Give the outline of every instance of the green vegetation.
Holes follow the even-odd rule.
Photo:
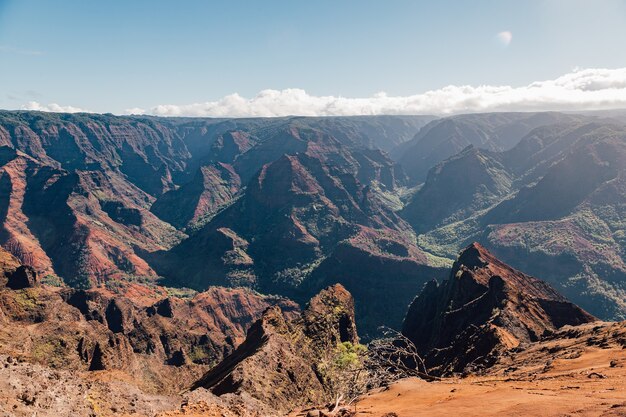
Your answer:
[[[193,363],[200,364],[210,365],[215,358],[213,358],[209,350],[204,346],[199,346],[197,345],[192,347],[192,348],[188,353],[188,357]]]
[[[361,365],[363,357],[367,351],[367,347],[358,343],[354,344],[350,342],[343,342],[337,346],[334,359],[332,364],[338,369],[343,371],[353,369]]]
[[[41,283],[45,285],[56,287],[64,287],[65,283],[62,278],[57,275],[53,274],[47,274],[41,278]]]
[[[286,268],[275,273],[272,281],[275,283],[287,283],[296,286],[300,284],[306,280],[322,262],[326,257],[321,257],[311,262],[303,265],[299,265],[295,267],[291,268]]]
[[[39,341],[35,341],[31,354],[34,360],[38,362],[54,368],[61,368],[66,364],[67,348],[69,344],[63,339],[48,339],[50,340]]]
[[[42,304],[38,298],[39,293],[38,289],[34,288],[28,288],[16,291],[14,299],[18,306],[26,312],[31,312],[39,308]]]
[[[354,344],[350,342],[344,342],[337,345],[336,349],[323,357],[317,368],[317,372],[322,378],[326,387],[333,396],[333,400],[338,404],[344,401],[350,404],[357,396],[362,394],[367,388],[367,372],[364,371],[364,362],[366,358],[367,351],[367,347],[358,343]]]
[[[167,293],[168,297],[174,297],[184,299],[190,299],[194,297],[198,292],[190,288],[182,287],[174,288],[176,287],[163,287]]]

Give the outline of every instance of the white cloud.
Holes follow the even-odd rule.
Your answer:
[[[126,115],[141,115],[145,114],[146,110],[141,108],[135,107],[132,108],[126,109],[124,111],[125,116]]]
[[[22,110],[31,110],[47,112],[73,113],[84,112],[88,113],[92,113],[91,111],[71,106],[62,106],[56,103],[52,103],[45,105],[35,101],[30,101],[24,105],[19,108]]]
[[[364,98],[350,98],[335,96],[314,96],[301,89],[263,90],[250,99],[235,93],[214,101],[181,105],[165,104],[146,109],[132,108],[126,110],[124,114],[148,114],[162,116],[250,117],[269,117],[295,115],[310,116],[367,115],[396,114],[449,114],[500,111],[592,110],[626,108],[626,68],[613,69],[578,69],[552,80],[538,81],[522,87],[484,85],[478,86],[449,86],[410,96],[390,96],[383,92]],[[21,109],[60,112],[75,112],[88,111],[76,107],[54,104],[43,105],[37,102],[29,102]]]
[[[496,38],[502,45],[506,47],[507,46],[511,43],[512,39],[512,33],[509,31],[501,31],[503,32],[499,32],[496,36]]]
[[[263,90],[254,97],[245,98],[236,93],[214,101],[181,105],[160,105],[147,109],[132,109],[133,113],[172,116],[250,117],[255,116],[267,117],[292,115],[315,116],[401,114],[445,114],[496,111],[588,110],[599,109],[626,108],[626,68],[614,69],[577,69],[556,79],[536,82],[521,87],[503,86],[456,86],[452,85],[411,96],[389,96],[383,92],[367,98],[349,98],[333,96],[313,96],[301,89]]]

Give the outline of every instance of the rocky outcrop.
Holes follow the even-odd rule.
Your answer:
[[[33,267],[26,265],[22,265],[20,261],[7,251],[0,247],[0,287],[5,286],[11,289],[16,290],[35,287],[39,282],[39,278]]]
[[[35,285],[28,281],[32,268],[19,265],[16,259],[0,249],[0,354],[9,354],[27,361],[51,367],[75,371],[98,371],[133,379],[136,385],[149,392],[175,392],[189,385],[243,342],[246,329],[271,305],[290,318],[300,314],[296,303],[276,297],[265,297],[248,290],[213,287],[190,298],[171,296],[164,298],[157,290],[135,284],[125,295],[117,294],[105,288],[82,290]],[[19,281],[14,276],[22,277]]]
[[[24,265],[21,265],[14,271],[8,274],[7,275],[7,287],[14,289],[18,289],[31,288],[36,286],[38,282],[37,272],[32,267]]]
[[[475,243],[465,249],[454,264],[450,277],[440,285],[435,281],[428,283],[409,308],[403,327],[403,334],[413,341],[425,359],[426,365],[434,373],[443,375],[470,371],[492,366],[502,352],[539,339],[543,336],[565,325],[574,325],[595,321],[594,317],[568,301],[545,282],[517,271],[497,259],[480,245]]]
[[[304,327],[304,333],[310,340],[314,351],[318,353],[334,349],[336,345],[343,342],[358,343],[359,339],[355,322],[355,307],[352,295],[341,284],[337,284],[326,288],[312,298],[302,315]]]
[[[287,319],[279,308],[272,307],[265,311],[261,319],[254,323],[248,332],[246,339],[234,352],[192,385],[192,389],[203,387],[218,395],[233,393],[240,394],[245,393],[278,410],[287,411],[297,406],[312,403],[320,403],[326,400],[328,395],[324,380],[317,367],[324,355],[332,353],[341,342],[359,343],[354,320],[354,305],[351,295],[340,285],[335,285],[324,290],[310,301],[308,306],[301,316],[291,320]]]
[[[322,401],[323,387],[310,364],[301,354],[308,348],[292,342],[292,337],[297,337],[300,330],[288,323],[278,309],[271,308],[250,328],[245,342],[231,355],[201,378],[192,388],[203,387],[218,395],[233,393],[247,392],[264,402],[271,404],[279,404],[284,407],[303,401]]]

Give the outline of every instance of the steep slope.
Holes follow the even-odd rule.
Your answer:
[[[564,293],[594,314],[604,318],[624,318],[626,313],[624,301],[626,277],[626,251],[623,237],[626,214],[626,131],[602,128],[591,136],[584,137],[559,161],[551,166],[543,177],[533,186],[521,189],[514,198],[502,203],[485,216],[485,222],[490,225],[486,230],[484,239],[494,251],[506,261],[531,273],[537,273],[543,269],[547,279],[558,284]]]
[[[607,129],[611,130],[615,128],[614,124],[600,121],[581,120],[573,123],[562,123],[544,126],[534,129],[515,146],[511,149],[502,153],[502,159],[504,164],[523,180],[524,184],[530,184],[540,179],[551,165],[563,158],[576,143],[592,140],[595,136],[605,134]]]
[[[118,289],[77,290],[39,285],[35,272],[21,265],[15,258],[0,249],[0,264],[3,268],[0,277],[0,353],[57,369],[73,370],[77,372],[99,371],[119,380],[131,378],[137,386],[149,392],[174,393],[186,386],[229,353],[244,340],[246,329],[270,306],[281,306],[288,318],[298,314],[298,307],[292,302],[274,297],[265,297],[243,289],[212,288],[191,298],[170,297],[162,288],[132,284],[122,292]],[[25,282],[22,276],[29,274],[33,277],[26,285],[14,286],[11,282]]]
[[[432,280],[410,306],[403,327],[403,334],[407,336],[424,356],[426,365],[432,372],[442,375],[472,371],[493,365],[503,352],[527,343],[539,340],[541,336],[565,325],[575,325],[595,321],[593,317],[567,300],[546,283],[515,270],[497,259],[475,242],[463,251],[455,263],[448,279],[440,285]]]
[[[521,139],[533,129],[541,126],[559,123],[574,123],[583,116],[567,115],[557,113],[489,113],[485,114],[460,115],[436,120],[423,127],[413,139],[399,146],[390,153],[401,164],[407,174],[416,181],[423,181],[429,169],[446,159],[454,155],[470,145],[492,151],[501,151],[510,149]]]
[[[379,151],[346,147],[335,138],[320,131],[291,128],[274,136],[278,143],[269,140],[245,153],[235,161],[234,166],[251,166],[252,159],[242,165],[242,158],[253,158],[256,162],[271,158],[285,149],[299,150],[264,165],[249,182],[241,197],[214,217],[204,227],[168,252],[150,257],[150,264],[173,284],[202,289],[210,285],[243,285],[255,287],[263,292],[283,294],[304,301],[325,286],[340,281],[357,294],[359,319],[371,314],[367,331],[371,331],[383,323],[385,311],[369,303],[380,285],[375,283],[384,275],[389,275],[385,292],[391,296],[415,291],[427,279],[432,267],[441,266],[436,258],[428,256],[415,247],[410,226],[396,215],[385,200],[385,192],[395,192],[399,183],[394,164]],[[404,307],[399,307],[391,316],[393,321],[400,323]],[[368,292],[358,290],[359,282],[370,282],[372,290]],[[345,255],[357,252],[359,257]]]
[[[152,270],[136,252],[165,249],[183,237],[174,228],[158,219],[147,210],[154,197],[173,186],[171,172],[184,170],[184,162],[189,156],[184,144],[175,132],[152,120],[102,115],[70,115],[33,112],[0,112],[0,144],[7,147],[5,156],[12,152],[14,156],[2,158],[0,172],[3,190],[1,204],[9,209],[2,212],[3,231],[0,235],[0,245],[18,255],[23,261],[34,265],[40,273],[60,276],[75,286],[89,286],[105,280],[121,278],[125,276],[155,276]]]
[[[3,148],[5,153],[13,152],[13,158],[5,158],[6,163],[0,167],[0,186],[5,190],[0,197],[0,204],[5,207],[0,213],[0,244],[15,254],[24,262],[32,265],[42,274],[58,275],[74,286],[88,286],[129,275],[154,277],[154,273],[145,261],[136,254],[136,247],[149,252],[167,248],[180,239],[183,235],[147,211],[145,204],[146,194],[114,173],[79,170],[72,172],[43,165],[36,160],[20,152]]]
[[[322,132],[337,142],[333,147],[340,146],[360,149],[359,157],[372,159],[376,164],[388,165],[389,161],[377,149],[385,150],[410,138],[428,121],[434,118],[426,116],[383,116],[379,117],[345,117],[311,118],[299,117],[270,119],[273,121],[263,123],[254,119],[228,122],[228,127],[237,129],[222,131],[227,122],[219,123],[212,127],[215,135],[203,150],[203,156],[197,157],[193,151],[188,170],[197,170],[190,182],[166,193],[155,202],[151,210],[161,218],[180,227],[201,223],[231,202],[236,193],[266,164],[277,160],[284,154],[292,155],[306,151],[316,132]],[[404,174],[395,166],[392,173],[399,181],[404,181]],[[317,152],[322,154],[327,151],[323,145]]]
[[[184,235],[175,231],[167,222],[180,229],[196,230],[218,212],[229,206],[263,165],[273,162],[284,154],[294,154],[307,149],[308,134],[318,126],[337,135],[337,146],[363,149],[359,154],[359,166],[380,171],[381,181],[388,183],[402,176],[379,151],[365,148],[375,143],[392,145],[411,137],[429,118],[414,117],[350,118],[205,119],[99,115],[95,114],[57,114],[38,112],[4,112],[0,113],[1,180],[0,209],[3,225],[0,235],[0,245],[35,267],[42,275],[59,276],[74,286],[85,286],[137,276],[157,278],[153,270],[142,258],[147,253],[167,249],[179,241]],[[369,178],[367,172],[359,172],[359,178]]]
[[[220,162],[200,167],[191,182],[185,184],[178,189],[169,191],[158,198],[150,208],[151,212],[160,218],[179,228],[184,228],[214,214],[222,208],[226,207],[234,198],[241,188],[241,180],[231,165]]]
[[[17,149],[47,165],[71,171],[78,170],[115,170],[123,174],[135,185],[150,195],[158,195],[172,187],[171,172],[182,170],[189,155],[184,143],[175,133],[154,119],[85,114],[61,114],[34,112],[1,112],[0,117],[0,143]]]
[[[624,190],[626,133],[623,127],[612,122],[598,120],[592,123],[561,124],[535,129],[510,151],[493,155],[511,179],[509,194],[488,199],[496,206],[465,210],[462,205],[457,214],[428,227],[429,213],[436,216],[447,213],[456,201],[438,204],[437,196],[463,196],[467,191],[502,178],[496,171],[493,177],[485,176],[485,169],[477,174],[470,170],[454,173],[451,181],[439,184],[431,179],[414,197],[424,208],[420,216],[411,213],[414,203],[410,203],[402,213],[420,234],[418,238],[419,246],[436,255],[450,257],[464,245],[478,240],[504,261],[525,272],[541,276],[566,296],[593,314],[604,319],[620,319],[625,317],[626,249],[624,238],[624,226],[626,194]],[[465,201],[468,208],[480,201],[485,194],[479,192],[476,197]],[[426,191],[434,197],[418,199]],[[445,162],[440,170],[432,173],[445,174]],[[463,153],[451,160],[463,161]]]
[[[382,115],[377,117],[365,116],[337,117],[307,118],[293,118],[292,122],[311,128],[316,128],[327,132],[337,138],[344,143],[353,143],[373,149],[379,149],[388,152],[399,145],[412,139],[423,126],[437,118],[433,116],[406,116]]]
[[[0,220],[2,221],[0,229],[0,241],[4,247],[10,251],[23,262],[33,266],[43,274],[54,273],[51,260],[41,246],[40,242],[30,229],[28,225],[28,218],[22,209],[26,192],[27,185],[26,170],[33,166],[37,166],[37,162],[24,155],[18,155],[17,151],[3,145],[0,149],[1,160],[0,177]]]
[[[624,141],[625,130],[595,129],[592,136],[580,137],[574,146],[570,147],[564,157],[550,168],[546,173],[534,186],[522,189],[513,199],[502,204],[498,208],[494,209],[490,215],[501,221],[511,222],[534,221],[561,217],[569,213],[604,184],[619,177],[626,168],[626,145]],[[615,198],[616,203],[621,199]],[[553,198],[558,195],[558,199]]]
[[[430,170],[425,183],[403,209],[402,216],[412,225],[414,230],[418,233],[431,230],[441,225],[453,223],[466,218],[481,210],[488,208],[501,200],[511,192],[512,176],[498,160],[498,155],[470,146],[454,156],[444,161]]]
[[[233,130],[217,135],[204,156],[195,159],[190,162],[190,167],[198,166],[192,179],[178,188],[165,193],[156,200],[151,207],[151,211],[159,217],[180,228],[194,225],[211,216],[221,209],[229,205],[242,187],[242,180],[233,164],[241,155],[250,150],[259,143],[260,139],[245,131]]]
[[[422,126],[434,118],[427,116],[382,116],[378,117],[340,117],[314,118],[296,117],[271,119],[271,122],[252,119],[236,120],[218,123],[204,130],[205,143],[195,139],[184,138],[186,143],[203,150],[195,151],[190,147],[192,155],[186,172],[195,172],[190,182],[182,185],[179,189],[169,191],[156,201],[151,209],[157,216],[179,227],[201,223],[229,203],[242,185],[247,183],[262,166],[279,158],[284,154],[293,154],[306,151],[307,132],[320,131],[335,138],[342,146],[386,150],[411,138]]]
[[[277,411],[288,411],[300,405],[320,403],[330,398],[332,394],[327,391],[319,366],[324,357],[337,349],[337,345],[344,342],[359,343],[354,322],[354,303],[349,293],[340,284],[325,289],[312,299],[300,318],[291,321],[286,319],[278,308],[271,308],[265,311],[262,318],[251,327],[245,340],[231,355],[193,384],[192,389],[203,387],[218,395],[233,393],[240,394],[245,393],[271,406]]]

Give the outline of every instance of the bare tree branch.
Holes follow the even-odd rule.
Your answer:
[[[389,328],[381,328],[384,337],[374,340],[368,345],[368,349],[364,364],[370,375],[370,384],[378,386],[387,385],[396,380],[409,377],[418,377],[428,381],[434,381],[440,379],[429,374],[424,362],[414,344],[405,336],[399,332]]]

